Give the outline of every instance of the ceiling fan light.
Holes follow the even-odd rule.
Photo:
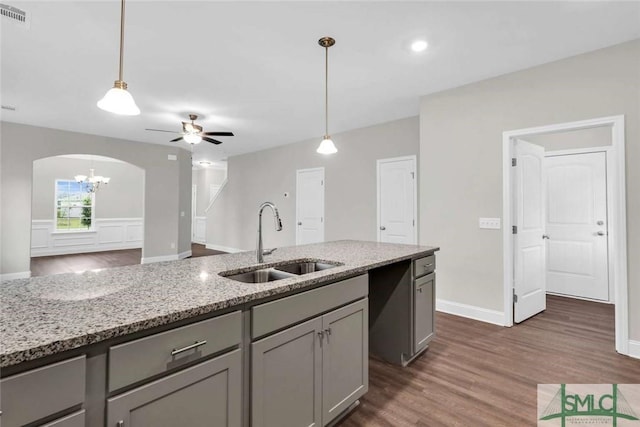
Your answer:
[[[202,141],[202,137],[199,135],[191,133],[186,133],[183,138],[186,142],[192,144],[197,144],[201,142]]]
[[[118,87],[117,83],[116,81],[116,86],[110,89],[101,100],[97,102],[97,106],[101,109],[110,112],[121,115],[129,115],[131,116],[140,114],[140,110],[136,104],[131,94],[126,89],[126,83],[124,88]]]
[[[326,154],[324,155],[332,154],[336,153],[338,151],[333,142],[329,136],[325,136],[316,151],[320,154]]]
[[[110,180],[110,177],[104,177],[103,176],[102,181],[104,184],[108,184]]]

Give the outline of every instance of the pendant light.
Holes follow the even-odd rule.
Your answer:
[[[127,83],[123,81],[123,62],[124,34],[125,0],[121,0],[121,14],[120,37],[119,77],[114,83],[114,87],[110,89],[102,99],[97,102],[97,106],[103,110],[121,115],[139,115],[140,111],[135,102],[132,96],[127,90]]]
[[[323,37],[318,41],[319,45],[325,48],[325,133],[324,137],[316,151],[321,154],[327,155],[336,153],[337,149],[332,141],[328,131],[328,48],[335,44],[335,40],[330,37]]]

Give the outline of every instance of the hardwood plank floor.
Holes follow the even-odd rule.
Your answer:
[[[123,266],[140,264],[141,258],[141,249],[131,249],[127,250],[109,251],[78,254],[38,257],[31,258],[30,268],[32,276],[41,276],[65,273],[88,270]],[[197,257],[223,254],[224,252],[207,249],[204,245],[194,243],[192,246],[192,257]]]
[[[436,316],[438,334],[426,352],[405,369],[370,358],[370,390],[361,400],[361,405],[338,425],[342,427],[363,426],[397,427],[410,426],[535,426],[537,411],[537,383],[640,383],[640,360],[616,354],[614,344],[614,306],[610,305],[548,295],[546,311],[512,328],[506,328],[438,312]]]

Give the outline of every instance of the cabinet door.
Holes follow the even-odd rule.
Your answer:
[[[365,299],[331,312],[323,316],[323,327],[324,337],[322,345],[323,367],[323,425],[327,424],[368,391],[368,299]]]
[[[160,379],[107,400],[107,427],[172,427],[179,426],[200,427],[221,426],[236,427],[241,425],[241,351],[239,349]]]
[[[321,423],[322,356],[319,336],[322,326],[322,318],[316,318],[258,341],[252,344],[252,405],[251,423],[252,427],[320,427]]]
[[[435,297],[434,293],[435,287],[435,272],[428,275],[415,281],[414,298],[414,353],[420,350],[426,346],[434,336],[435,328]]]

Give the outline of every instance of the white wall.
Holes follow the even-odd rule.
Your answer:
[[[135,165],[145,170],[144,233],[143,260],[152,261],[178,258],[179,254],[190,251],[191,154],[182,148],[142,143],[86,134],[5,122],[1,122],[0,141],[1,163],[0,167],[1,201],[0,272],[5,275],[17,275],[28,274],[30,261],[32,168],[34,160],[52,156],[83,153],[116,158]],[[175,156],[176,160],[168,160],[168,155]]]
[[[208,168],[197,169],[193,170],[192,184],[197,187],[196,210],[195,216],[200,217],[204,217],[206,208],[209,206],[210,192],[210,185],[220,187],[226,179],[227,175],[226,168],[216,168],[210,167]]]
[[[229,158],[228,163],[228,181],[207,217],[207,244],[222,247],[255,250],[258,206],[265,201],[274,202],[279,209],[283,223],[283,231],[275,232],[269,212],[264,214],[264,242],[266,247],[295,245],[295,231],[296,169],[325,167],[325,237],[326,241],[344,239],[377,240],[376,208],[376,159],[419,154],[418,117],[413,117],[332,135],[339,152],[328,157],[316,153],[320,138]],[[285,192],[289,193],[289,198],[284,197]]]
[[[640,341],[640,242],[640,119],[640,40],[630,42],[424,97],[421,101],[420,122],[420,181],[421,185],[420,216],[420,242],[440,245],[442,249],[438,256],[438,299],[464,304],[503,312],[502,253],[502,231],[478,230],[478,217],[500,217],[502,213],[502,131],[622,114],[625,114],[628,239],[630,339]]]

